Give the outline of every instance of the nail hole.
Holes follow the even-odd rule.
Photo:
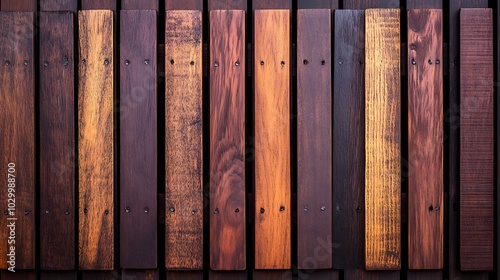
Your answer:
[[[125,212],[128,213],[130,212],[130,207],[127,206],[125,209]]]
[[[193,61],[191,61],[190,64],[192,66],[196,63]]]
[[[285,62],[283,61],[281,61],[281,66],[284,66],[285,64]]]
[[[238,62],[237,60],[235,63],[235,67],[236,65],[238,67],[240,64],[239,60]]]
[[[360,212],[361,211],[361,207],[359,205],[356,209],[357,212]]]
[[[324,207],[323,205],[320,209],[321,211],[325,211],[326,209],[325,205]]]
[[[214,65],[215,67],[219,67],[219,63],[217,62],[215,62]]]
[[[260,65],[264,65],[264,61],[260,61]]]
[[[4,210],[4,215],[8,215],[9,211],[8,213],[8,210]]]
[[[49,64],[46,60],[43,64],[44,67],[48,67],[49,65]]]
[[[341,209],[339,205],[336,206],[336,211],[339,212],[340,212]]]
[[[363,63],[363,61],[361,60],[359,60],[359,64],[362,65]]]
[[[214,214],[219,214],[219,210],[217,207],[214,211]]]
[[[8,66],[10,66],[11,63],[8,59],[6,62],[5,60],[5,65]]]
[[[69,65],[69,59],[66,57],[64,57],[63,62],[63,64],[65,67]]]
[[[86,208],[84,208],[84,214],[87,214],[88,213],[88,209]]]
[[[304,65],[306,65],[310,62],[306,59],[304,59],[303,62]]]
[[[341,61],[340,60],[339,65],[342,65],[344,63]]]
[[[175,212],[175,208],[172,206],[170,206],[169,209],[170,212]]]
[[[279,210],[281,212],[283,212],[285,209],[284,205],[283,207],[282,205]]]
[[[68,211],[67,209],[65,212],[65,215],[69,215],[70,213],[69,209]]]
[[[105,59],[104,62],[105,65],[109,65],[109,60],[107,59]]]
[[[174,65],[175,63],[174,59],[171,59],[170,62],[170,64]]]
[[[31,212],[29,210],[25,210],[24,213],[24,215],[27,215]]]
[[[429,211],[433,211],[434,209],[432,205],[430,206],[429,207]]]
[[[411,63],[413,64],[411,65],[416,65],[416,62],[413,58]]]
[[[104,212],[105,215],[108,215],[109,213],[108,209],[107,211],[106,209]]]
[[[149,61],[147,58],[145,61],[144,59],[144,64],[147,65],[149,65]]]
[[[146,214],[149,213],[149,209],[150,208],[146,207],[145,206],[144,211]]]
[[[237,213],[239,213],[239,208],[236,208],[235,211]]]
[[[435,209],[435,211],[439,211],[440,210],[440,206],[436,206]]]
[[[265,211],[265,209],[264,208],[260,208],[260,212],[262,215]]]
[[[26,66],[28,65],[28,61],[26,59],[24,62],[25,67]]]
[[[130,63],[130,61],[129,60],[125,60],[125,64],[127,67]]]
[[[326,63],[325,59],[324,61],[323,59],[321,62],[321,65],[325,65]]]
[[[192,210],[191,213],[193,215],[195,215],[196,211],[197,210]]]
[[[49,209],[45,209],[45,214],[49,214]]]
[[[436,60],[435,62],[436,64],[440,64],[440,60]]]
[[[429,59],[428,62],[431,66],[432,64],[432,60]]]

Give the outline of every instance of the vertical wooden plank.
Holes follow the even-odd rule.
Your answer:
[[[245,270],[246,266],[245,185],[245,73],[246,66],[245,55],[245,11],[229,10],[210,11],[210,200],[210,267],[214,270]]]
[[[461,61],[460,80],[460,192],[460,265],[462,270],[493,270],[494,192],[493,186],[494,172],[493,104],[493,22],[491,9],[460,9],[460,57]]]
[[[166,11],[166,18],[165,56],[166,66],[166,173],[166,249],[166,269],[184,269],[199,270],[203,269],[203,210],[202,167],[202,22],[202,11]]]
[[[34,31],[34,14],[30,12],[1,12],[0,17],[0,128],[3,135],[0,139],[0,177],[2,181],[0,196],[4,217],[0,221],[0,268],[5,269],[12,266],[14,270],[23,269],[35,269],[35,263],[35,121],[35,80]]]
[[[159,0],[121,0],[121,9],[124,10],[154,10],[158,11],[159,7]]]
[[[264,9],[286,9],[291,10],[292,8],[292,1],[290,0],[253,0],[252,3],[252,7],[254,11]]]
[[[156,52],[157,46],[156,11],[150,10],[138,10],[130,11],[122,10],[120,14],[120,30],[126,30],[120,37],[120,184],[120,264],[122,268],[144,269],[157,267],[157,137],[157,82],[156,73],[157,63]]]
[[[297,199],[298,203],[297,234],[297,261],[299,269],[325,269],[332,268],[332,259],[331,248],[324,248],[321,243],[331,244],[332,234],[332,104],[331,29],[331,10],[327,9],[305,10],[300,9],[297,14],[297,149],[298,165],[297,173],[298,182]]]
[[[371,8],[399,8],[400,6],[400,1],[398,0],[343,0],[343,8],[346,9],[354,9],[359,10]]]
[[[400,220],[401,204],[400,181],[400,62],[399,54],[400,50],[399,9],[367,9],[365,16],[365,41],[366,47],[365,54],[366,58],[365,85],[366,104],[365,111],[365,149],[366,153],[365,176],[365,211],[366,215],[365,228],[365,265],[368,270],[388,270],[400,268]]]
[[[488,7],[488,0],[451,0],[449,3],[449,14],[448,18],[449,22],[449,86],[447,110],[444,117],[445,122],[448,126],[449,144],[449,152],[445,164],[448,163],[449,177],[449,202],[450,208],[448,222],[448,253],[449,279],[458,279],[462,280],[471,279],[489,279],[488,273],[482,272],[461,272],[459,263],[460,259],[459,249],[460,243],[460,215],[459,211],[460,207],[460,195],[459,191],[460,183],[459,168],[460,156],[460,96],[459,92],[460,80],[460,46],[459,35],[460,31],[459,12],[460,8]]]
[[[22,1],[16,0],[2,0],[1,3],[1,10],[4,11],[28,12],[37,12],[37,0],[26,0]]]
[[[433,9],[423,9],[419,10],[409,10],[407,15],[408,23],[408,130],[408,154],[408,240],[409,244],[408,261],[410,269],[443,269],[443,261],[444,210],[440,209],[444,206],[443,165],[443,102],[442,33],[442,11]]]
[[[408,10],[413,9],[428,9],[432,8],[437,9],[442,9],[443,7],[443,0],[407,0],[406,3],[406,7]]]
[[[339,0],[297,0],[298,9],[323,9],[327,8],[332,9],[337,9],[339,5]]]
[[[255,53],[254,57],[255,93],[255,204],[255,269],[287,269],[291,267],[291,194],[290,149],[290,10],[255,10],[254,15],[254,31]]]
[[[246,10],[247,8],[247,0],[209,0],[208,3],[208,9],[211,10]]]
[[[495,141],[497,144],[500,134],[500,114],[498,111],[500,107],[500,98],[498,98],[500,91],[500,36],[494,36],[494,46],[495,48],[494,53],[495,63],[494,72],[495,70],[494,97],[495,107],[497,111],[495,117],[495,125],[496,123],[495,131],[496,139]],[[500,181],[498,175],[495,182],[496,196],[495,201],[496,205],[495,236],[495,268],[494,279],[500,280],[500,205],[500,187],[499,189]],[[493,6],[495,10],[493,18],[494,22],[494,34],[500,34],[500,5],[499,1],[495,1]],[[495,148],[496,166],[495,173],[500,175],[500,165],[498,159],[500,159],[500,147],[496,144]]]
[[[165,0],[165,7],[167,11],[170,10],[195,10],[202,11],[203,9],[203,2],[205,1],[199,0]]]
[[[113,76],[113,11],[95,10],[95,11],[79,11],[79,77],[78,100],[78,148],[79,170],[79,268],[85,270],[91,269],[106,270],[113,269],[114,236],[113,219],[114,215],[113,174]]]
[[[59,0],[39,0],[40,10],[41,11],[71,11],[76,13],[78,9],[78,0],[63,0],[65,1]]]
[[[115,12],[116,12],[117,8],[117,4],[116,1],[118,0],[79,0],[81,1],[80,5],[80,9],[83,10],[111,10]]]
[[[364,140],[365,129],[364,108],[364,68],[365,64],[364,41],[364,11],[360,10],[335,10],[334,35],[335,40],[333,65],[334,69],[333,106],[333,171],[333,230],[332,241],[334,245],[332,251],[334,268],[343,269],[364,268],[364,175]]]
[[[39,61],[40,77],[40,157],[40,262],[41,268],[47,270],[71,270],[75,268],[75,253],[76,249],[75,230],[75,216],[76,212],[75,197],[76,163],[77,164],[75,140],[75,108],[74,33],[74,20],[72,12],[41,12],[39,16],[40,22],[40,57]]]
[[[150,270],[137,270],[123,269],[121,272],[121,278],[117,279],[122,279],[127,280],[125,279],[136,280],[158,280],[160,279],[159,275],[159,271],[158,269]]]

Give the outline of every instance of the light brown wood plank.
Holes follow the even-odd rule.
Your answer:
[[[255,269],[287,269],[291,267],[291,191],[290,134],[290,10],[255,10],[254,15],[254,51],[254,74],[255,84],[254,88],[255,116],[255,261]]]
[[[113,77],[113,12],[101,10],[79,11],[78,17],[79,23],[79,66],[78,103],[78,148],[79,170],[79,268],[83,270],[113,270],[114,234],[113,220],[114,214],[114,204],[113,125]]]
[[[165,59],[166,79],[166,96],[165,100],[166,124],[166,159],[165,233],[166,237],[165,260],[167,269],[187,269],[192,270],[203,269],[203,225],[202,148],[202,11],[166,11]]]
[[[365,112],[365,150],[366,154],[365,175],[365,210],[366,214],[365,229],[365,264],[367,270],[390,270],[399,269],[401,261],[400,228],[401,197],[400,188],[400,55],[400,9],[367,9],[365,13],[365,56],[366,60],[365,77],[365,93],[366,97]]]

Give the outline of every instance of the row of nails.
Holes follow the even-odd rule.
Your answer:
[[[175,208],[172,206],[170,206],[169,209],[170,212],[175,212]],[[191,210],[191,213],[192,215],[196,214],[197,211],[195,210]]]
[[[433,62],[430,58],[428,61],[428,64],[432,65],[433,63]],[[412,59],[412,65],[416,65],[416,63],[415,59]],[[438,58],[435,62],[435,64],[440,64],[440,60]]]

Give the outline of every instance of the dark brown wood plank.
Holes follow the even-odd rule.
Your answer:
[[[413,271],[408,271],[407,278],[409,280],[439,280],[443,279],[443,271],[441,270],[411,270]]]
[[[37,278],[37,274],[35,270],[16,270],[15,274],[9,271],[1,271],[0,274],[0,279],[5,280],[36,280]]]
[[[496,125],[495,129],[496,141],[498,141],[500,134],[500,113],[498,113],[500,106],[500,36],[496,35],[498,36],[494,36],[495,42],[495,51],[494,55],[495,59],[495,68],[494,99],[497,112],[495,116],[495,121]],[[496,253],[495,270],[495,279],[500,280],[500,205],[500,186],[500,181],[498,175],[497,176],[496,183],[495,187],[497,191],[496,192],[496,219],[495,223],[496,225],[495,246]],[[494,1],[494,9],[494,34],[500,34],[500,1]],[[500,175],[500,164],[498,164],[500,157],[500,147],[496,146],[495,151],[495,156],[497,160],[495,172]]]
[[[340,269],[356,268],[360,269],[364,267],[364,156],[365,146],[364,137],[365,133],[364,106],[364,67],[365,63],[364,42],[364,10],[336,10],[334,25],[334,76],[333,97],[335,101],[333,111],[333,176],[333,230],[332,241],[333,267]]]
[[[460,80],[460,199],[460,266],[462,270],[493,270],[494,210],[494,190],[493,186],[494,170],[493,87],[493,17],[491,9],[460,9],[460,57],[461,61]]]
[[[161,0],[121,0],[121,10],[154,10],[158,11],[159,7],[159,1]]]
[[[245,270],[246,266],[245,181],[245,99],[246,63],[245,48],[245,11],[239,10],[225,11],[219,10],[210,12],[210,176],[210,267],[214,270]]]
[[[170,280],[203,280],[203,272],[197,271],[171,271],[167,270],[166,274],[166,278]]]
[[[408,10],[413,9],[442,9],[443,7],[443,1],[445,0],[407,0],[406,3],[406,7]]]
[[[246,10],[247,8],[247,0],[209,0],[208,2],[208,6],[209,10]]]
[[[338,270],[333,270],[327,269],[329,270],[315,269],[314,266],[314,261],[311,260],[310,263],[309,268],[306,266],[304,267],[308,268],[304,270],[298,270],[297,273],[298,279],[319,280],[339,280],[340,278],[340,271]],[[286,279],[290,279],[292,278],[288,278]]]
[[[108,271],[94,271],[90,270],[88,271],[82,271],[81,275],[82,275],[81,279],[84,280],[105,280],[128,279],[126,278],[121,278],[121,274],[117,271],[116,270]]]
[[[343,0],[343,9],[356,9],[356,10],[372,8],[399,8],[400,6],[400,1],[398,0]]]
[[[150,270],[140,270],[122,269],[121,272],[121,278],[117,278],[119,279],[128,280],[158,280],[160,279],[159,275],[159,271],[158,269]]]
[[[0,128],[3,135],[0,139],[0,177],[3,181],[0,196],[4,216],[0,221],[0,268],[15,267],[15,269],[35,269],[35,217],[36,213],[35,194],[35,88],[34,23],[34,14],[30,12],[1,12],[0,17]],[[7,261],[13,261],[9,265]]]
[[[81,0],[80,7],[81,10],[111,10],[115,12],[116,12],[117,6],[116,0]]]
[[[325,269],[332,268],[332,256],[331,248],[323,248],[322,243],[330,244],[332,240],[332,105],[331,25],[331,9],[307,9],[298,11],[297,16],[297,160],[297,208],[297,263],[299,269],[310,269],[311,264],[316,269]]]
[[[272,280],[293,279],[292,276],[292,271],[290,270],[284,270],[280,269],[276,270],[258,270],[254,269],[253,272],[253,280]]]
[[[76,13],[78,9],[78,1],[76,0],[39,0],[40,10],[41,11],[71,11]]]
[[[247,280],[248,278],[248,273],[245,269],[245,271],[217,271],[209,270],[209,275],[208,279],[213,280]]]
[[[292,8],[292,0],[253,0],[252,3],[252,7],[255,12],[255,10],[266,9],[287,9],[291,10]]]
[[[122,10],[120,14],[120,30],[127,30],[120,35],[120,105],[119,109],[120,119],[120,264],[121,268],[136,269],[157,268],[157,153],[157,60],[156,53],[157,49],[156,10]]]
[[[202,122],[202,11],[166,11],[165,59],[166,63],[166,95],[165,99],[166,123],[166,158],[165,233],[166,239],[165,252],[166,264],[167,269],[182,269],[199,270],[203,269],[203,213]]]
[[[203,0],[164,0],[165,2],[165,6],[166,10],[197,10],[202,11],[203,9]]]
[[[28,12],[36,12],[37,10],[37,0],[26,0],[22,1],[16,0],[2,0],[1,3],[1,10],[4,11]]]
[[[74,25],[74,17],[72,12],[40,12],[39,17],[40,23],[39,27],[40,37],[39,69],[40,77],[39,83],[40,125],[40,216],[40,265],[42,269],[51,270],[71,270],[75,268],[75,253],[76,249],[75,228],[76,202],[75,204],[76,168],[77,162],[75,140],[75,96]]]
[[[298,5],[298,9],[323,9],[321,8],[337,9],[339,5],[339,0],[299,0],[297,1]]]
[[[43,280],[76,280],[78,279],[77,275],[78,277],[77,271],[42,271],[40,274],[40,279]]]
[[[363,269],[346,269],[348,270],[344,270],[344,280],[390,280],[398,280],[400,279],[400,275],[399,271],[367,271]]]
[[[78,15],[79,25],[79,61],[78,116],[79,202],[79,269],[84,270],[90,270],[94,269],[107,270],[113,269],[114,263],[114,186],[113,141],[114,135],[113,128],[114,124],[113,117],[114,66],[113,45],[113,12],[105,10],[94,10],[90,11],[80,11]]]
[[[444,225],[444,209],[443,154],[443,89],[442,22],[442,11],[435,9],[419,9],[407,11],[408,31],[408,56],[407,60],[408,70],[408,195],[408,261],[410,269],[443,269]]]
[[[449,23],[449,81],[448,102],[445,107],[444,121],[448,128],[446,132],[448,136],[448,157],[444,160],[448,168],[448,180],[449,206],[450,208],[448,220],[448,255],[449,279],[488,279],[488,273],[481,272],[471,273],[465,273],[460,271],[459,238],[459,223],[460,225],[459,204],[460,197],[459,193],[460,179],[459,175],[460,143],[459,139],[460,117],[460,97],[459,92],[460,74],[460,51],[459,32],[460,28],[459,17],[459,12],[460,8],[477,7],[488,7],[488,0],[451,0],[449,3],[449,13],[448,17]]]

